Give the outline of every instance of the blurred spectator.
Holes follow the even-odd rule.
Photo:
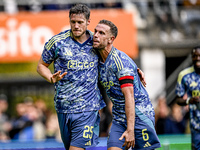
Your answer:
[[[14,14],[18,12],[18,9],[16,0],[3,0],[4,6],[4,11],[9,14]]]
[[[189,6],[193,7],[196,6],[200,6],[200,0],[182,0],[182,1],[185,6]]]
[[[124,10],[125,8],[125,10],[134,14],[133,19],[135,23],[137,28],[139,29],[143,29],[147,28],[147,20],[146,22],[145,17],[148,17],[146,16],[145,15],[146,11],[145,9],[147,8],[143,8],[147,6],[145,3],[144,5],[145,1],[137,1],[137,4],[135,1],[134,3],[130,0],[125,0],[123,1],[122,2],[122,6]],[[141,11],[137,6],[137,5],[141,5],[142,6]]]
[[[112,8],[116,8],[114,9],[118,8],[122,8],[122,3],[118,1],[114,0],[104,0],[103,2],[99,3],[89,3],[87,4],[89,8],[90,7],[92,9],[97,9]]]
[[[35,102],[36,109],[37,107],[39,109],[40,117],[43,123],[44,124],[45,124],[47,115],[48,115],[48,112],[47,107],[45,101],[41,99],[37,99]]]
[[[11,124],[9,120],[9,118],[6,112],[8,108],[7,96],[3,94],[0,94],[0,141],[2,141],[9,140],[10,138],[8,134],[11,129]]]
[[[23,101],[24,103],[24,104],[28,105],[32,105],[34,101],[32,97],[26,96],[28,97],[25,97]]]
[[[70,9],[73,5],[74,4],[70,4],[56,3],[58,4],[52,3],[53,4],[48,3],[50,4],[43,4],[43,10],[51,11],[58,10],[66,10]]]
[[[153,8],[155,13],[156,19],[156,24],[159,25],[160,29],[160,37],[163,42],[169,42],[169,40],[178,41],[182,40],[183,36],[181,32],[179,31],[178,31],[180,27],[179,26],[178,14],[177,9],[176,3],[174,3],[174,0],[153,0]]]
[[[29,0],[29,3],[30,11],[35,12],[35,13],[38,12],[42,11],[42,4],[40,0]]]
[[[155,126],[157,134],[165,134],[165,122],[167,118],[169,115],[169,107],[167,106],[166,99],[165,97],[159,97],[158,99],[158,103],[156,108],[155,109]]]
[[[43,10],[43,6],[40,0],[28,0],[30,1],[26,1],[28,2],[22,5],[18,4],[18,10],[21,11],[30,11],[35,13],[39,12]]]
[[[179,4],[182,8],[180,12],[180,16],[182,25],[186,36],[189,38],[199,38],[200,36],[200,29],[199,25],[200,21],[200,0],[184,0],[180,2],[179,3]]]
[[[105,0],[103,4],[103,7],[106,8],[122,8],[122,6],[121,2],[117,2],[116,0]]]
[[[173,104],[169,107],[166,102],[166,98],[164,97],[159,97],[158,100],[158,104],[155,110],[156,114],[155,119],[156,117],[155,123],[156,121],[155,127],[156,125],[156,130],[157,134],[183,134],[186,132],[187,122],[187,115],[185,118],[185,113],[181,106],[175,103]]]
[[[35,106],[31,97],[27,97],[24,99],[24,103],[18,103],[16,106],[17,117],[12,120],[12,129],[10,132],[10,136],[12,139],[23,140],[37,140],[44,139],[45,137],[45,127],[43,121],[42,123],[42,118],[41,116],[42,112]]]
[[[59,10],[59,6],[54,4],[43,4],[43,10],[47,11],[58,10]]]
[[[18,103],[16,106],[16,111],[17,115],[12,121],[12,130],[10,131],[10,135],[11,139],[18,139],[16,140],[23,139],[32,139],[33,137],[32,125],[32,121],[30,120],[29,119],[26,112],[27,110],[26,104],[22,103]],[[26,134],[26,138],[25,136]]]
[[[55,113],[51,113],[47,116],[46,127],[46,138],[49,139],[56,139],[60,141],[61,139],[61,137],[59,127],[57,116]]]
[[[184,134],[186,130],[187,122],[187,121],[184,117],[183,115],[181,106],[177,105],[179,104],[174,103],[171,107],[171,112],[169,116],[169,118],[168,116],[165,122],[165,134]]]
[[[146,20],[147,18],[148,13],[149,11],[148,4],[148,0],[142,0],[134,2],[136,5],[140,13],[141,18]]]
[[[32,128],[33,134],[32,139],[37,140],[45,139],[45,126],[42,121],[42,113],[40,109],[39,109],[34,105],[28,105],[27,108],[27,114],[28,118],[32,123]]]
[[[7,96],[3,94],[0,94],[0,108],[1,116],[7,117],[6,110],[7,112],[8,107]]]

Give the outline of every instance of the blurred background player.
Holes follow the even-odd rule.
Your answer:
[[[179,73],[177,81],[176,92],[177,97],[176,100],[178,104],[182,106],[189,105],[190,117],[190,126],[192,138],[192,150],[195,150],[200,149],[200,46],[198,46],[193,48],[191,53],[192,57],[193,66],[190,67],[185,69]],[[184,98],[185,94],[187,94],[187,99]]]
[[[8,113],[7,115],[8,105],[7,96],[4,94],[0,94],[0,141],[5,141],[10,139],[9,133],[12,128],[12,126],[10,120]]]

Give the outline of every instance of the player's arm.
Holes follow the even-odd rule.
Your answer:
[[[184,99],[182,98],[184,97],[178,97],[177,95],[176,100],[177,104],[181,106],[183,106],[187,105],[186,102],[188,100]]]
[[[125,98],[125,110],[127,121],[127,128],[125,132],[124,132],[120,138],[121,141],[124,137],[125,138],[125,142],[124,142],[123,146],[126,146],[126,150],[127,149],[131,147],[134,147],[135,143],[134,129],[135,123],[135,105],[134,96],[133,81],[133,77],[131,76],[127,77],[124,77],[120,79],[120,83],[122,92]]]
[[[48,67],[49,67],[49,64],[45,63],[42,59],[42,57],[41,57],[38,63],[37,68],[37,72],[45,79],[49,82],[52,83],[54,83],[62,79],[67,73],[68,72],[63,72],[65,73],[61,74],[60,75],[61,71],[59,71],[54,74],[53,75]]]
[[[184,106],[190,104],[196,104],[200,102],[200,98],[198,97],[193,97],[185,99],[182,97],[178,97],[177,95],[176,100],[177,104],[181,106]]]

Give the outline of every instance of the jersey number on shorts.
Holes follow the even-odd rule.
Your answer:
[[[83,133],[83,137],[85,138],[87,138],[91,139],[93,135],[93,128],[95,127],[91,126],[91,127],[87,125],[84,127],[85,129]]]
[[[143,129],[142,132],[143,140],[145,141],[149,140],[149,136],[147,132],[144,132],[148,130],[147,129]]]

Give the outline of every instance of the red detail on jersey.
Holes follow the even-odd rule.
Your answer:
[[[126,79],[130,79],[134,80],[134,77],[132,76],[123,76],[125,77],[121,77],[120,76],[119,81],[122,80]]]
[[[125,87],[129,87],[129,86],[133,87],[133,84],[131,83],[125,83],[127,84],[123,84],[120,86],[121,88]]]

